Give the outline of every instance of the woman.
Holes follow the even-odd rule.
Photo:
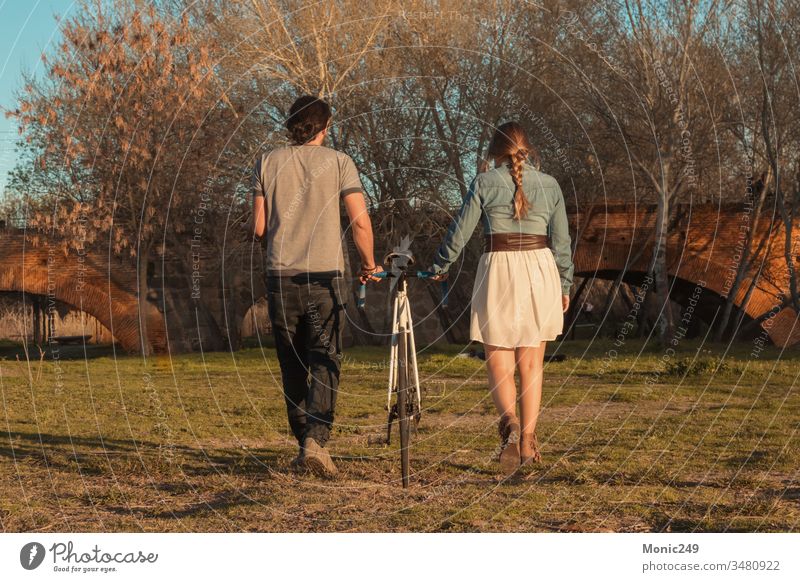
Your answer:
[[[499,430],[501,439],[500,460],[502,470],[509,475],[522,465],[541,461],[535,430],[540,406],[545,342],[555,339],[563,330],[563,313],[567,310],[574,268],[571,258],[570,238],[564,200],[559,185],[553,177],[538,171],[538,155],[518,123],[510,122],[497,128],[487,152],[495,168],[479,173],[473,181],[463,204],[436,253],[432,270],[442,280],[471,236],[479,219],[483,222],[487,248],[479,261],[473,289],[470,330],[471,339],[484,343],[490,391],[500,416]],[[515,367],[520,370],[520,409],[521,425],[516,413]],[[536,168],[528,161],[529,157],[536,159]]]

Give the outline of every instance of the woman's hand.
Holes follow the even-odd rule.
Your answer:
[[[570,302],[570,296],[568,295],[562,295],[562,309],[565,314],[567,310],[568,310]]]
[[[445,273],[436,274],[430,277],[430,280],[435,281],[443,281],[447,279],[449,274],[445,272]]]

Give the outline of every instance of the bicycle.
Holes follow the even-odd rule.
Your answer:
[[[416,432],[421,416],[421,390],[417,363],[415,343],[407,283],[408,278],[428,279],[434,276],[432,272],[408,270],[415,261],[411,252],[402,245],[386,256],[384,263],[391,268],[373,275],[382,279],[397,278],[393,293],[393,310],[388,389],[386,410],[389,411],[385,444],[391,444],[392,423],[397,419],[400,437],[402,485],[405,489],[409,486],[410,470],[410,443],[412,421]],[[359,289],[358,308],[365,308],[366,285],[362,283]],[[447,281],[442,281],[442,306],[447,307]],[[392,403],[393,394],[396,401]]]

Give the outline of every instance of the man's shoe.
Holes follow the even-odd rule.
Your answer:
[[[304,456],[304,452],[301,447],[298,454],[290,463],[290,469],[296,472],[305,472],[306,470],[305,460]]]
[[[330,456],[327,450],[318,444],[313,438],[307,437],[304,442],[304,463],[307,468],[317,475],[330,478],[337,474],[337,469]]]

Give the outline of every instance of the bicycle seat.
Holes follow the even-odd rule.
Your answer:
[[[402,269],[414,264],[415,260],[411,251],[406,249],[407,250],[395,250],[387,254],[384,259],[384,263],[397,267]]]

